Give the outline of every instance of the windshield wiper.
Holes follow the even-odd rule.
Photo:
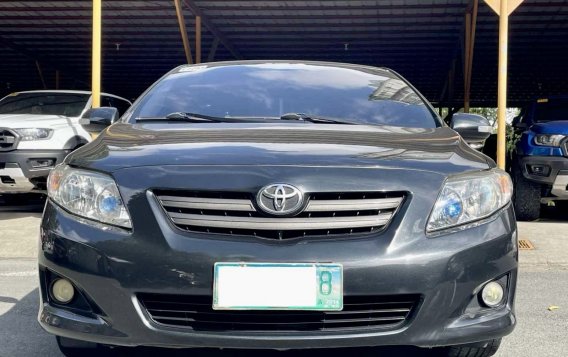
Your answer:
[[[241,123],[246,122],[265,122],[276,119],[262,118],[249,118],[217,117],[197,113],[181,112],[174,112],[162,117],[139,117],[135,119],[137,122],[160,121],[175,121],[197,123],[226,123],[237,122]],[[283,120],[292,120],[309,122],[313,123],[334,124],[341,124],[356,125],[357,123],[321,117],[300,113],[288,113],[283,115],[278,119]]]
[[[356,125],[357,123],[346,121],[328,118],[316,116],[308,114],[300,113],[286,113],[279,118],[282,120],[291,120],[304,121],[313,123],[332,124],[339,124]]]
[[[204,123],[219,122],[226,122],[228,118],[215,117],[202,114],[194,113],[178,112],[174,112],[162,117],[139,117],[135,119],[137,122],[150,121],[177,121],[197,123],[206,122]]]
[[[219,117],[211,116],[203,114],[196,113],[182,112],[174,112],[162,117],[139,117],[135,119],[137,122],[158,121],[174,121],[196,123],[260,123],[276,119],[265,118],[261,117],[257,118],[253,117]]]

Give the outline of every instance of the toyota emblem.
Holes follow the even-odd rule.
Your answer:
[[[302,208],[304,199],[302,191],[292,185],[284,184],[272,184],[261,189],[257,196],[257,202],[259,207],[265,212],[272,215],[287,215],[297,213]]]

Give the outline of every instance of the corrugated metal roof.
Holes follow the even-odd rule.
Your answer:
[[[456,58],[457,68],[452,102],[459,102],[463,91],[462,66],[462,43],[465,12],[471,0],[465,0],[281,1],[184,0],[200,10],[209,22],[236,52],[246,59],[302,59],[339,61],[390,67],[404,75],[433,102],[440,100],[452,61]],[[91,32],[91,0],[70,1],[0,1],[0,92],[42,88],[34,60],[39,59],[48,87],[54,87],[55,69],[61,70],[61,87],[84,89],[89,87]],[[130,1],[105,0],[103,8],[103,87],[107,91],[133,98],[165,72],[185,60],[173,0]],[[510,18],[510,90],[511,104],[519,103],[534,96],[568,91],[568,77],[563,65],[568,62],[568,0],[526,0]],[[494,105],[496,92],[497,34],[498,17],[480,0],[472,84],[472,100],[474,105]],[[206,58],[214,36],[204,28],[202,57]],[[186,6],[185,15],[191,41],[195,38],[192,12]],[[235,57],[221,44],[214,60],[229,60]]]

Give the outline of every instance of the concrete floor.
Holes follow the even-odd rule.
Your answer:
[[[519,223],[520,238],[530,240],[536,249],[532,251],[521,251],[520,258],[521,265],[517,297],[517,309],[518,325],[514,333],[506,338],[496,356],[503,357],[517,356],[522,357],[568,356],[568,215],[566,209],[559,209],[547,211],[546,219],[531,223]],[[41,330],[36,321],[38,298],[36,265],[37,239],[41,214],[41,203],[34,206],[7,207],[0,205],[0,357],[41,357],[60,356],[54,338]],[[377,350],[367,349],[323,351],[298,351],[284,352],[262,351],[219,351],[213,350],[165,351],[153,349],[115,350],[111,355],[118,356],[128,355],[147,356],[158,354],[177,356],[187,355],[198,356],[293,356],[344,355],[348,353],[356,353],[362,356],[435,356],[431,351],[423,351],[411,348]],[[549,306],[559,306],[558,310],[550,311]]]

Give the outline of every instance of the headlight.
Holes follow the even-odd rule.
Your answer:
[[[75,169],[65,165],[58,165],[51,172],[48,178],[47,188],[49,197],[54,201],[73,214],[86,218],[113,225],[122,227],[131,228],[131,220],[121,198],[117,187],[113,179],[106,175],[89,171]]]
[[[535,136],[535,143],[536,145],[545,146],[553,146],[558,147],[566,136],[562,135],[561,135],[539,134]]]
[[[53,129],[39,128],[22,128],[18,129],[13,129],[21,136],[21,140],[23,141],[46,140],[50,138],[53,132]]]
[[[445,183],[432,211],[427,226],[427,231],[432,232],[462,225],[488,217],[503,207],[510,202],[513,190],[511,179],[508,174],[499,169],[493,169],[487,171],[463,174],[449,178]]]

